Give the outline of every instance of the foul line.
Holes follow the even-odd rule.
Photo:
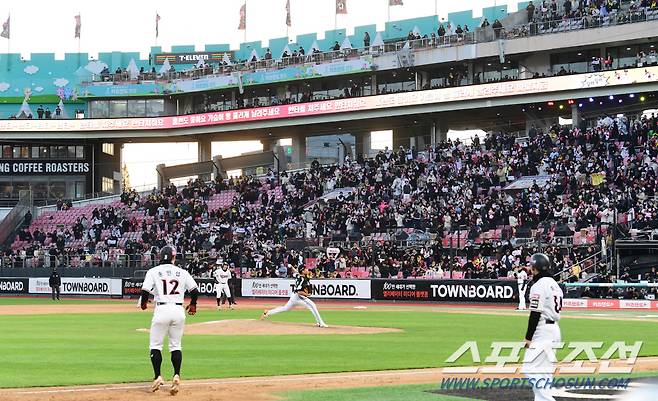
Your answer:
[[[238,378],[208,381],[202,381],[192,380],[188,382],[183,382],[185,386],[199,386],[235,384],[243,384],[281,382],[307,381],[310,379],[323,379],[327,380],[357,377],[362,378],[371,378],[397,376],[427,375],[431,374],[440,376],[441,372],[435,371],[442,368],[431,368],[431,371],[422,369],[406,371],[371,373],[353,372],[349,373],[321,374],[310,375],[303,377],[270,377],[248,378],[243,379]],[[96,387],[90,388],[86,387],[43,390],[13,392],[9,389],[11,393],[21,395],[52,394],[117,390],[146,389],[151,387],[141,383],[132,385]]]

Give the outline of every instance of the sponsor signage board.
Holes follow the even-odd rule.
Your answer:
[[[0,278],[0,294],[24,294],[28,293],[29,281],[27,278]]]
[[[311,280],[312,292],[312,297],[321,298],[346,299],[371,299],[371,293],[370,280],[358,280],[342,279],[334,280],[328,279],[324,280]],[[242,295],[253,297],[279,297],[286,298],[292,296],[292,290],[295,280],[291,279],[242,279]]]
[[[132,279],[123,279],[123,289],[122,293],[124,297],[138,296],[140,295],[143,282],[143,279],[138,279],[132,278]],[[214,279],[196,278],[195,280],[199,288],[200,295],[205,296],[216,296],[214,285],[215,283]],[[240,296],[239,288],[240,289],[239,279],[232,279],[229,283],[236,282],[231,289],[235,292],[233,296]]]
[[[62,294],[77,295],[104,295],[113,296],[122,294],[122,279],[98,278],[93,278],[61,277],[61,283],[60,290]],[[49,285],[49,278],[29,278],[29,294],[51,294],[51,288]]]
[[[418,280],[408,279],[404,280],[386,279],[374,279],[372,283],[372,297],[376,300],[436,301],[471,302],[496,302],[501,303],[518,301],[518,290],[516,281],[510,280]]]
[[[13,175],[17,174],[24,175],[37,175],[42,174],[46,175],[69,174],[89,174],[91,171],[90,163],[78,161],[2,161],[0,164],[0,175]]]

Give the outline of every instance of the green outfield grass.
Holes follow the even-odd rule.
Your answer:
[[[310,391],[304,392],[292,392],[279,395],[287,401],[395,401],[467,401],[472,399],[430,393],[427,391],[436,390],[437,385],[405,385],[403,386],[387,386],[356,388],[333,390]]]
[[[499,316],[432,312],[421,309],[417,311],[375,310],[321,310],[328,324],[390,327],[399,328],[405,332],[370,335],[202,336],[185,336],[184,341],[183,377],[190,379],[374,370],[437,367],[445,365],[443,361],[467,340],[479,341],[482,358],[487,357],[490,341],[518,341],[525,333],[527,317],[523,314],[516,316]],[[7,362],[0,365],[0,387],[16,387],[149,381],[152,373],[148,357],[148,335],[135,329],[149,327],[152,311],[131,313],[12,315],[0,316],[0,338],[2,342],[2,359]],[[571,318],[561,322],[564,339],[571,341],[645,341],[641,355],[658,355],[657,323],[649,321],[614,321]],[[234,319],[255,319],[261,312],[253,310],[218,311],[202,311],[196,316],[188,318],[188,324],[225,318]],[[312,316],[305,310],[274,316],[274,321],[312,322]],[[0,304],[35,303],[52,303],[46,299],[0,299]],[[171,376],[171,368],[166,354],[163,375]],[[65,303],[102,301],[80,300],[64,300]],[[459,364],[473,364],[466,357]]]

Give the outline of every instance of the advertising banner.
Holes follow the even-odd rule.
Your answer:
[[[143,283],[143,279],[132,278],[132,279],[123,279],[123,291],[122,293],[124,297],[139,296],[141,292],[141,288]],[[214,287],[214,279],[197,278],[195,280],[198,285],[200,295],[204,296],[215,297],[216,295]],[[235,292],[233,296],[240,296],[240,279],[233,279],[228,283],[233,285],[231,289]]]
[[[415,280],[377,279],[372,281],[372,298],[376,300],[392,300],[425,301],[431,302],[438,301],[463,302],[484,302],[509,303],[518,301],[518,292],[516,281],[510,280]]]
[[[195,64],[199,61],[202,60],[208,63],[216,62],[221,62],[225,54],[232,58],[234,57],[233,51],[227,50],[226,51],[208,52],[198,52],[176,53],[156,53],[154,59],[156,65],[161,65],[168,59],[170,64]]]
[[[98,278],[85,278],[61,277],[62,282],[60,289],[62,294],[77,295],[104,295],[113,296],[122,294],[122,279]],[[48,278],[29,278],[29,294],[51,294],[51,290]]]
[[[345,299],[371,299],[371,293],[370,280],[352,280],[346,279],[332,280],[329,279],[325,280],[311,280],[312,290],[312,297],[322,298]],[[286,298],[291,296],[294,283],[294,279],[242,279],[242,295],[254,297],[275,297]]]
[[[0,278],[0,294],[24,294],[28,293],[29,281],[27,278]]]
[[[15,174],[28,175],[34,175],[45,174],[49,175],[64,174],[89,174],[91,171],[90,163],[77,161],[76,162],[66,161],[5,161],[0,163],[0,175],[11,175]]]
[[[85,131],[169,129],[219,125],[324,115],[337,113],[372,110],[470,100],[584,89],[653,82],[658,74],[658,66],[657,67],[633,68],[620,71],[609,71],[503,82],[381,95],[374,96],[321,101],[299,104],[274,106],[232,111],[206,113],[172,117],[66,120],[0,120],[0,130],[13,131]],[[156,90],[161,94],[168,89],[161,85]],[[84,91],[93,90],[93,86],[88,86]],[[245,74],[243,81],[248,82],[249,77]],[[91,91],[84,96],[96,96]]]

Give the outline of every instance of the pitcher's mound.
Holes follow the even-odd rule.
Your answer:
[[[302,334],[315,335],[319,334],[323,335],[332,334],[364,334],[395,333],[400,332],[403,330],[392,328],[348,326],[331,326],[327,328],[320,328],[313,324],[281,322],[263,321],[252,319],[244,319],[242,320],[228,320],[212,321],[187,325],[185,328],[185,334],[198,335],[297,335]]]

